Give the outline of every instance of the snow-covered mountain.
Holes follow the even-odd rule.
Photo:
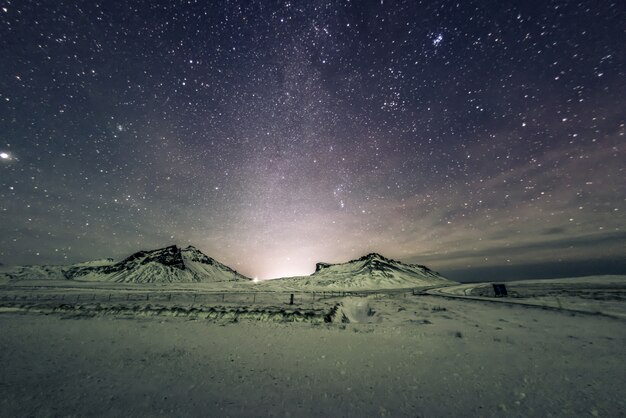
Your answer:
[[[445,278],[439,274],[422,265],[405,264],[398,261],[386,258],[376,253],[371,253],[358,259],[339,264],[317,263],[315,272],[309,276],[283,278],[270,281],[273,285],[283,285],[296,288],[312,288],[358,290],[404,288],[452,284],[456,283]]]
[[[104,259],[63,266],[37,265],[8,268],[4,266],[0,271],[0,282],[23,280],[68,280],[96,282],[135,283],[230,283],[252,283],[251,279],[240,274],[204,254],[193,246],[183,248],[173,245],[164,248],[148,251],[140,251],[118,262],[111,259]],[[317,263],[315,272],[309,276],[282,278],[257,284],[272,290],[366,290],[408,288],[456,284],[424,266],[404,263],[386,258],[374,252],[358,259],[339,264]]]
[[[29,266],[17,267],[4,273],[12,280],[41,279],[92,281],[103,281],[123,283],[169,283],[192,282],[228,282],[239,281],[246,282],[251,280],[228,267],[207,256],[193,246],[183,248],[173,245],[163,248],[150,251],[140,251],[117,263],[110,259],[93,261],[63,266]]]

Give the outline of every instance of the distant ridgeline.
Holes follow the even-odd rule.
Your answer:
[[[251,279],[206,255],[191,245],[185,248],[174,245],[150,251],[139,251],[117,263],[111,259],[98,260],[64,266],[20,266],[4,272],[4,277],[13,280],[51,279],[56,280],[99,281],[123,283],[252,283]],[[367,289],[416,287],[451,284],[455,283],[422,265],[406,264],[386,258],[379,254],[372,253],[358,259],[339,264],[317,263],[314,274],[308,276],[284,278],[257,283],[257,286],[282,286],[293,289],[305,289],[325,288],[332,289]]]
[[[111,259],[99,260],[65,266],[29,266],[19,267],[6,273],[12,280],[35,279],[43,279],[47,278],[60,280],[103,281],[125,283],[164,283],[197,282],[223,282],[236,281],[247,282],[251,279],[238,273],[232,269],[207,256],[193,246],[183,248],[174,245],[151,251],[140,251],[117,263]]]
[[[402,288],[452,284],[456,283],[447,279],[423,265],[405,264],[395,260],[389,259],[377,253],[371,253],[358,259],[339,264],[317,263],[315,271],[312,275],[308,276],[278,279],[291,287],[354,289]]]

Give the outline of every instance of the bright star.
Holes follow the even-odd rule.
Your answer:
[[[11,158],[10,154],[9,154],[5,152],[1,152],[3,153],[0,153],[0,159],[2,159],[7,160]]]

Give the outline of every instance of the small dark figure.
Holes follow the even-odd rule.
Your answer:
[[[494,293],[496,297],[507,297],[508,295],[506,287],[504,284],[493,284]]]

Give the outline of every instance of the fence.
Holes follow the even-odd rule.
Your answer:
[[[414,296],[420,294],[416,290],[406,289],[401,291],[396,290],[390,291],[362,291],[358,292],[350,291],[291,292],[221,292],[207,293],[185,292],[152,292],[122,291],[108,292],[104,291],[96,292],[39,293],[35,292],[11,292],[0,295],[0,301],[33,303],[34,302],[82,303],[108,303],[141,302],[153,304],[181,304],[185,305],[202,304],[261,304],[296,305],[313,304],[328,299],[347,297],[368,297],[382,298],[394,293],[401,297]]]

